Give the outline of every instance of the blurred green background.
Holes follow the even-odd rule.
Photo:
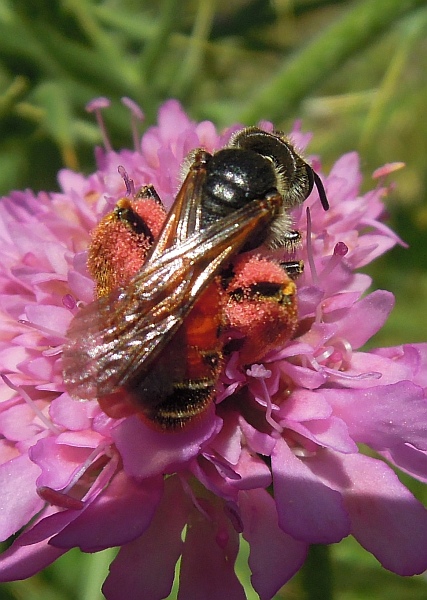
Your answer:
[[[288,131],[296,118],[302,119],[303,129],[315,133],[308,152],[321,154],[326,172],[342,153],[356,149],[361,153],[366,190],[375,183],[369,178],[374,169],[387,162],[404,161],[407,167],[393,176],[397,187],[387,201],[390,215],[389,223],[410,245],[409,251],[398,247],[369,268],[375,285],[395,292],[397,305],[386,327],[371,341],[373,346],[427,340],[427,254],[425,248],[427,229],[427,117],[427,0],[421,0],[121,0],[0,0],[0,193],[5,194],[12,189],[57,190],[56,171],[65,166],[89,173],[94,169],[93,147],[101,141],[93,116],[83,110],[89,100],[100,95],[109,97],[113,104],[104,114],[115,149],[131,146],[128,112],[119,101],[125,95],[141,104],[147,117],[143,127],[154,123],[159,103],[176,96],[194,119],[212,119],[220,128],[236,121],[251,125],[260,119],[273,120],[278,128]],[[351,539],[332,548],[332,573],[336,600],[426,599],[427,579],[421,576],[407,579],[388,573]],[[95,600],[111,559],[111,551],[88,557],[73,550],[45,572],[27,581],[0,586],[0,599],[62,599]],[[302,600],[308,595],[305,573],[298,574],[278,597]],[[425,488],[410,485],[414,492],[426,501]],[[248,574],[241,568],[242,578],[247,581]]]

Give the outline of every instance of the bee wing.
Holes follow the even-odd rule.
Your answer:
[[[145,364],[146,368],[173,335],[187,312],[184,299],[191,281],[186,263],[178,256],[162,256],[166,251],[184,242],[199,227],[201,206],[201,188],[205,179],[207,154],[201,151],[191,166],[184,182],[179,191],[160,234],[147,256],[144,267],[126,290],[116,290],[109,295],[101,298],[82,309],[73,321],[67,333],[68,340],[63,352],[63,369],[64,381],[69,392],[74,396],[84,399],[108,394],[132,378],[133,373]]]
[[[63,365],[64,381],[70,394],[83,399],[92,398],[108,394],[137,377],[143,367],[147,369],[164,345],[173,335],[181,323],[188,309],[186,296],[191,290],[191,273],[183,259],[176,256],[176,260],[158,261],[157,270],[142,271],[127,289],[118,290],[111,295],[103,297],[83,308],[73,320],[67,335],[68,340],[63,352]]]
[[[147,262],[153,261],[159,258],[161,254],[168,249],[185,241],[192,234],[200,229],[202,189],[206,174],[206,163],[209,156],[205,151],[199,151],[196,155],[196,159],[191,166],[187,175],[176,197],[173,205],[157,241],[152,247],[150,252],[147,258]]]
[[[238,211],[200,232],[196,231],[181,243],[173,246],[157,256],[156,251],[127,288],[100,299],[82,309],[72,322],[63,354],[64,381],[70,394],[76,397],[84,399],[110,394],[122,386],[132,384],[143,379],[152,363],[173,336],[191,309],[200,294],[213,279],[222,267],[242,246],[255,229],[271,221],[276,208],[269,199],[253,201]]]

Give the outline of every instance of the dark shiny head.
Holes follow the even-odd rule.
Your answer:
[[[271,160],[274,164],[278,181],[278,190],[284,198],[285,206],[290,207],[300,204],[308,197],[315,184],[324,210],[329,210],[329,205],[323,185],[319,177],[312,168],[298,153],[290,141],[280,132],[269,133],[254,127],[250,127],[237,132],[231,140],[231,144],[235,147],[254,151]]]

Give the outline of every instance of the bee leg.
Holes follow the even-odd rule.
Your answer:
[[[139,190],[135,196],[135,199],[152,199],[158,204],[164,207],[163,203],[155,188],[152,184],[147,184],[149,185],[142,186]]]
[[[114,211],[114,214],[117,220],[121,222],[135,235],[142,236],[149,241],[150,245],[154,242],[154,237],[149,227],[143,218],[134,210],[129,201],[128,198],[122,198],[117,204]]]
[[[298,261],[280,261],[280,266],[285,270],[289,277],[293,280],[297,279],[304,271],[304,262],[300,260]]]
[[[296,230],[290,230],[283,233],[283,243],[287,251],[292,251],[300,245],[302,237],[300,232]]]

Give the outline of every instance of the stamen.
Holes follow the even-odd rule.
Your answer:
[[[203,456],[213,464],[218,472],[219,472],[221,476],[225,476],[229,479],[239,481],[237,480],[241,480],[241,476],[233,469],[225,459],[221,459],[216,455],[212,452],[203,452]]]
[[[82,510],[85,505],[84,500],[92,489],[92,480],[89,482],[84,480],[85,475],[87,475],[90,469],[95,469],[100,471],[111,461],[107,454],[101,454],[93,460],[95,454],[101,453],[108,444],[104,443],[99,445],[91,454],[85,462],[86,469],[83,473],[81,468],[67,487],[62,490],[56,490],[47,486],[42,486],[37,488],[37,492],[40,497],[51,505],[70,510]],[[74,487],[77,496],[69,494]],[[82,498],[76,497],[81,494]]]
[[[322,367],[322,370],[330,375],[332,375],[335,377],[351,380],[356,380],[356,381],[360,380],[371,379],[380,379],[383,375],[379,372],[371,372],[363,373],[356,375],[350,374],[344,371],[337,370],[326,367]]]
[[[75,472],[73,477],[69,483],[62,491],[63,494],[67,494],[77,483],[82,477],[89,468],[95,461],[95,460],[105,449],[110,444],[107,442],[103,442],[96,447],[89,455],[85,461],[77,471]]]
[[[314,260],[314,256],[312,242],[312,229],[311,214],[308,206],[306,210],[307,230],[307,238],[306,243],[307,249],[308,261],[312,278],[313,284],[319,288],[319,280],[316,269]]]
[[[131,125],[133,142],[135,151],[138,152],[140,151],[140,139],[138,129],[138,121],[143,121],[145,117],[144,113],[141,109],[134,101],[127,97],[122,97],[121,100],[124,105],[130,109],[131,115]]]
[[[122,178],[125,184],[126,188],[126,195],[129,196],[134,196],[135,194],[135,187],[133,179],[130,178],[127,172],[123,166],[119,164],[118,169],[118,171]]]
[[[246,374],[249,376],[260,379],[266,379],[270,378],[272,373],[271,370],[265,368],[264,365],[260,364],[253,364],[250,369],[247,369]]]
[[[72,295],[68,293],[63,296],[62,301],[63,306],[69,309],[69,310],[73,310],[76,306],[76,302]]]
[[[70,510],[82,510],[84,507],[84,502],[80,500],[62,492],[47,486],[40,486],[36,491],[40,498],[51,505],[62,508]]]
[[[278,408],[272,401],[266,384],[264,379],[271,377],[271,371],[266,369],[263,365],[254,364],[251,368],[246,371],[247,375],[253,377],[257,379],[261,385],[263,394],[260,399],[264,401],[266,405],[266,409],[265,416],[267,422],[272,428],[280,433],[283,431],[283,428],[272,418],[273,410]]]
[[[334,340],[335,347],[341,346],[343,349],[343,355],[344,353],[343,359],[349,363],[350,363],[353,351],[353,349],[349,341],[345,338],[341,338]]]
[[[35,329],[40,332],[48,336],[53,337],[59,340],[66,341],[66,336],[62,334],[50,329],[38,324],[32,322],[25,319],[18,319],[19,323]]]
[[[13,384],[9,378],[4,374],[0,372],[0,376],[6,385],[11,389],[21,395],[22,399],[26,402],[34,413],[51,432],[56,435],[60,434],[60,430],[55,426],[50,419],[45,416],[25,390],[23,390],[21,386],[17,386]]]
[[[363,373],[355,375],[347,372],[325,366],[319,364],[318,359],[323,360],[323,354],[321,354],[316,358],[305,355],[302,358],[302,363],[305,364],[304,366],[310,365],[313,369],[326,377],[327,375],[331,375],[335,377],[350,380],[378,379],[382,377],[382,374],[378,372],[373,372]],[[346,340],[340,340],[340,341],[346,349]]]
[[[317,372],[324,374],[325,368],[325,367],[319,364],[317,360],[317,358],[309,356],[310,355],[304,355],[301,360],[302,364],[305,368],[311,367]]]
[[[297,457],[302,458],[307,458],[311,457],[316,456],[316,452],[306,449],[301,446],[295,446],[295,447],[291,449],[292,453]]]
[[[323,279],[329,275],[341,261],[344,256],[348,253],[348,249],[347,245],[343,242],[338,242],[334,248],[333,254],[324,268],[319,275],[319,279]]]
[[[48,357],[56,356],[61,354],[63,350],[62,345],[61,346],[53,347],[42,351],[42,355]]]
[[[267,403],[265,417],[271,427],[280,433],[284,430],[272,417],[273,408],[273,404],[269,395],[265,381],[261,379],[261,383],[264,394],[264,399]]]
[[[325,361],[332,356],[335,352],[335,348],[331,346],[325,348],[322,352],[315,357],[317,362],[320,363]]]
[[[100,129],[103,142],[105,148],[107,152],[112,152],[112,147],[108,137],[105,125],[101,113],[101,109],[110,107],[110,102],[107,98],[103,97],[99,97],[89,102],[86,106],[86,110],[89,112],[94,112],[96,117],[97,122]]]
[[[238,505],[234,502],[230,501],[227,501],[224,506],[224,512],[231,522],[234,528],[237,533],[242,533],[244,528],[243,527],[243,523],[239,509]]]
[[[191,487],[186,479],[183,475],[178,473],[179,478],[184,491],[188,495],[191,500],[193,504],[197,509],[208,521],[212,521],[212,518],[202,506],[196,497]]]
[[[377,169],[373,173],[371,177],[375,179],[379,178],[383,178],[392,173],[405,167],[406,166],[404,162],[391,162],[393,163],[388,163]]]

